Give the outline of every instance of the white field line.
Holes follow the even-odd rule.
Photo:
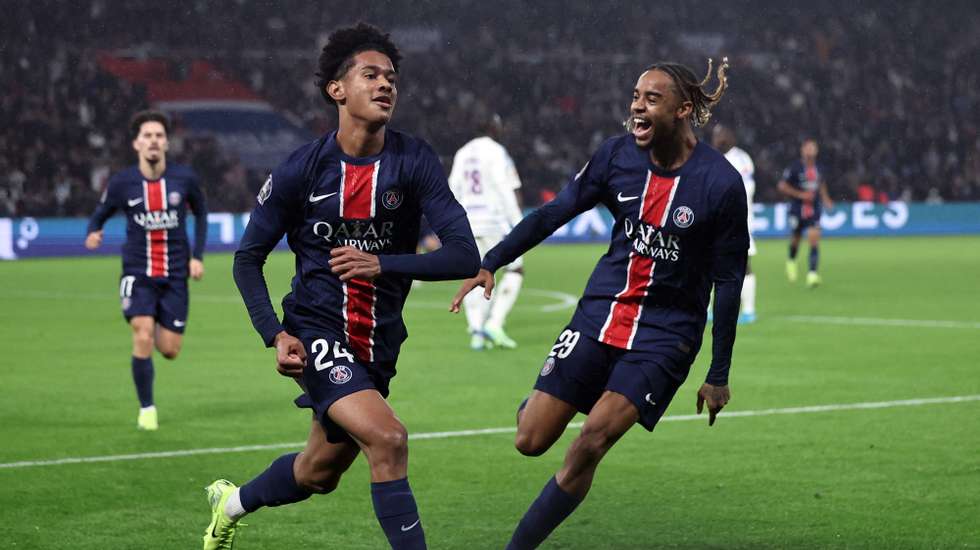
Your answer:
[[[780,319],[797,322],[823,324],[844,325],[888,326],[901,327],[934,328],[980,329],[980,322],[939,320],[922,320],[854,317],[832,316],[815,316],[791,315],[778,317]]]
[[[225,454],[280,449],[301,448],[305,442],[282,443],[191,449],[157,452],[36,460],[0,463],[0,469],[10,469],[40,466],[57,466],[61,465],[166,458],[211,454]],[[724,411],[721,417],[726,418],[772,416],[855,410],[880,409],[941,404],[948,404],[980,401],[980,395],[957,396],[871,402],[833,404],[740,411]],[[473,436],[515,433],[516,427],[491,428],[409,434],[409,440],[444,439]],[[661,422],[706,420],[706,415],[670,415],[662,418]],[[570,423],[568,428],[581,428],[582,422]]]
[[[79,293],[60,291],[20,289],[9,293],[9,297],[55,300],[114,301],[118,301],[118,297],[111,292],[103,293]],[[568,293],[550,290],[530,288],[523,288],[522,294],[553,299],[556,302],[543,305],[527,306],[519,303],[514,306],[516,310],[526,309],[544,313],[548,313],[570,309],[577,304],[578,298]],[[409,298],[405,307],[412,309],[435,309],[448,311],[452,296],[448,294],[443,302],[429,301]],[[230,295],[212,295],[193,293],[191,300],[195,302],[216,303],[242,303],[242,299],[238,296]]]
[[[980,329],[980,322],[972,321],[902,319],[887,318],[801,315],[787,315],[774,318],[779,320],[804,323],[840,325],[959,329]],[[60,300],[113,301],[117,299],[112,293],[78,293],[59,291],[21,289],[7,294],[12,297]],[[527,309],[545,313],[567,310],[575,306],[578,299],[574,296],[563,292],[541,289],[523,288],[523,294],[555,299],[555,303],[535,306],[524,306],[518,302],[514,309]],[[197,302],[216,303],[241,303],[240,297],[231,295],[210,295],[194,294],[192,299]],[[406,304],[408,308],[448,310],[448,300],[444,303],[440,302],[419,300],[410,298]]]

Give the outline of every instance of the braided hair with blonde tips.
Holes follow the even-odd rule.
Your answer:
[[[728,86],[727,71],[729,67],[728,58],[724,57],[718,66],[715,75],[718,81],[718,85],[712,93],[706,89],[712,77],[713,60],[708,57],[708,67],[705,77],[699,80],[691,69],[685,65],[673,62],[658,62],[647,67],[644,72],[652,70],[660,70],[671,77],[682,100],[691,102],[693,106],[690,118],[693,126],[702,127],[708,122],[711,116],[711,108],[718,103],[724,94]],[[628,119],[626,125],[628,130],[631,130],[632,119]]]

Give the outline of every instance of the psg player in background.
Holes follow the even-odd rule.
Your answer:
[[[88,225],[85,247],[93,251],[102,245],[104,223],[118,210],[126,215],[126,240],[122,248],[123,271],[119,286],[122,313],[132,329],[132,349],[131,368],[140,407],[136,424],[140,430],[158,430],[158,416],[153,394],[154,370],[152,355],[154,347],[167,359],[175,359],[180,351],[189,311],[187,276],[199,281],[204,275],[203,257],[207,228],[207,207],[196,175],[189,167],[167,164],[169,121],[162,112],[143,111],[135,114],[131,122],[132,145],[138,156],[138,164],[113,175]],[[186,229],[188,209],[195,216],[194,247],[189,244]]]

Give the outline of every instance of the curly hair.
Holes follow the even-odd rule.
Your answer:
[[[334,30],[329,37],[319,56],[316,85],[325,101],[329,104],[336,105],[335,101],[327,94],[325,87],[330,81],[341,79],[353,65],[353,58],[356,54],[366,51],[376,51],[388,56],[397,73],[402,56],[397,47],[392,41],[389,34],[372,25],[362,22],[350,27],[345,27]]]
[[[130,135],[131,139],[136,139],[139,135],[142,125],[147,122],[159,122],[164,128],[165,133],[169,135],[170,131],[170,123],[168,117],[162,112],[154,110],[145,110],[135,113],[130,121]]]
[[[728,58],[724,57],[718,67],[717,72],[718,85],[714,92],[708,92],[705,87],[711,79],[712,73],[712,59],[708,58],[708,67],[706,75],[703,80],[698,80],[693,71],[684,64],[669,62],[661,62],[650,65],[645,71],[657,69],[664,72],[672,78],[678,92],[684,101],[691,101],[693,105],[691,120],[692,124],[696,127],[704,126],[709,120],[711,116],[711,108],[720,101],[727,88],[728,83],[726,74],[729,67]]]

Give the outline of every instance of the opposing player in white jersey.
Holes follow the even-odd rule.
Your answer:
[[[457,151],[452,166],[449,182],[452,191],[467,213],[481,256],[499,243],[522,218],[517,196],[521,183],[512,159],[503,146],[497,141],[503,130],[502,117],[493,113],[483,125],[480,136],[470,141]],[[483,296],[483,292],[474,290],[464,298],[464,306],[471,339],[470,346],[474,351],[491,347],[516,348],[516,342],[507,335],[503,328],[507,316],[515,303],[523,281],[523,259],[519,258],[507,266],[495,293],[489,303]]]
[[[739,323],[745,324],[754,322],[756,318],[755,302],[756,294],[756,277],[751,268],[751,259],[756,253],[756,244],[752,233],[754,217],[753,210],[753,198],[755,189],[754,170],[754,164],[750,155],[744,150],[736,146],[736,138],[733,130],[729,127],[722,124],[716,124],[712,133],[713,146],[720,151],[736,170],[741,174],[747,196],[749,240],[748,258],[741,294],[741,306],[739,318]]]

